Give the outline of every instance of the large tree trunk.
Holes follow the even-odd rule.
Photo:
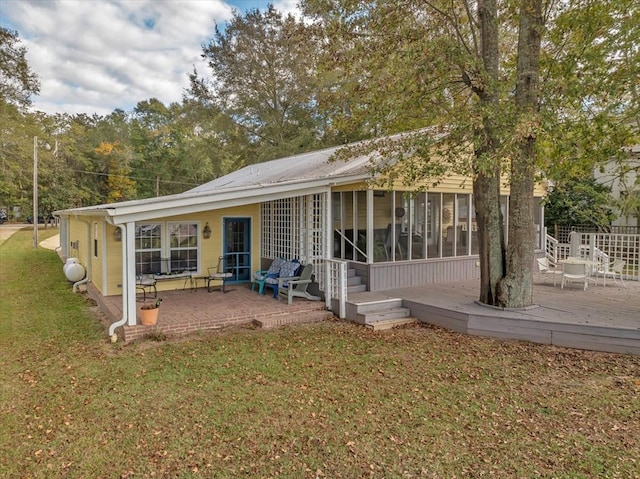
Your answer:
[[[499,146],[499,140],[495,132],[494,119],[499,106],[499,99],[496,86],[499,73],[499,37],[496,0],[479,0],[478,5],[478,16],[480,36],[480,53],[483,63],[485,76],[482,89],[477,91],[483,113],[482,131],[476,132],[476,137],[484,138],[475,149],[476,165],[473,187],[479,245],[481,281],[479,302],[491,305],[498,305],[498,286],[505,272],[503,221],[500,206],[500,180],[501,174],[500,161],[496,152]]]
[[[505,269],[503,222],[499,202],[499,174],[489,175],[478,171],[473,185],[479,246],[481,282],[479,302],[490,305],[499,305],[498,286],[504,275]]]
[[[538,106],[539,67],[541,36],[543,25],[541,0],[521,0],[518,48],[517,79],[515,98],[515,104],[519,115],[514,132],[517,148],[512,157],[511,168],[510,201],[506,275],[499,286],[500,304],[505,307],[525,307],[532,304],[532,268],[535,246],[534,242],[533,199],[535,168]]]

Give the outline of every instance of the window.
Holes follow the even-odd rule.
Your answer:
[[[136,268],[136,274],[149,274],[151,273],[158,274],[162,273],[162,224],[137,224],[135,230],[135,246]]]
[[[98,258],[98,223],[94,222],[93,227],[93,254],[94,258]]]
[[[470,195],[464,194],[456,194],[456,210],[457,214],[456,219],[456,256],[468,255],[470,234],[469,233],[470,225],[469,217],[470,211],[469,205],[470,201]]]
[[[136,274],[171,274],[182,273],[186,271],[193,272],[199,270],[199,223],[182,223],[172,222],[166,224],[166,238],[164,235],[165,223],[137,224],[135,231],[135,242]]]
[[[198,226],[194,223],[170,223],[168,227],[169,233],[169,263],[168,272],[173,273],[179,273],[187,271],[198,271]]]

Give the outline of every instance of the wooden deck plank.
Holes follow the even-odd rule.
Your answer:
[[[460,282],[423,285],[384,291],[387,295],[403,297],[405,306],[411,308],[411,314],[422,321],[468,334],[509,339],[517,339],[583,349],[640,354],[640,283],[631,281],[627,282],[627,288],[616,286],[591,285],[585,293],[581,288],[569,289],[543,283],[534,285],[534,307],[520,310],[505,310],[479,305],[476,301],[479,291],[479,281]]]

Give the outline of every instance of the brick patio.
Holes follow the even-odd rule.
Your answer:
[[[216,290],[209,292],[205,288],[164,291],[158,292],[158,297],[163,299],[157,324],[153,326],[124,326],[121,332],[126,342],[151,333],[180,334],[204,330],[214,330],[236,325],[253,324],[263,328],[292,323],[320,321],[333,315],[326,310],[324,301],[310,301],[295,297],[293,304],[288,305],[286,299],[280,300],[274,299],[271,294],[260,295],[245,284],[228,285],[226,294]],[[110,323],[122,318],[122,296],[102,297],[90,283],[87,291],[107,315]],[[138,301],[138,306],[144,304]]]

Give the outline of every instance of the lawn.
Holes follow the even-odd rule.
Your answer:
[[[375,478],[452,478],[457,477],[540,478],[640,477],[640,357],[573,350],[525,343],[468,337],[436,328],[415,327],[375,333],[339,320],[262,332],[248,327],[160,341],[148,339],[128,344],[111,344],[94,308],[82,294],[73,294],[55,252],[32,248],[30,231],[21,231],[0,245],[0,476],[15,478],[188,478],[192,477]]]

